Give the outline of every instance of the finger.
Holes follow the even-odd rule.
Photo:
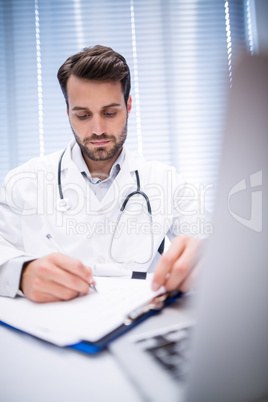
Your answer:
[[[89,284],[91,281],[92,276],[91,269],[85,266],[80,262],[70,257],[60,254],[53,254],[30,262],[23,271],[21,283],[21,287],[25,295],[32,300],[39,301],[44,299],[51,301],[51,296],[57,299],[65,300],[75,297],[80,293],[83,294],[87,294],[89,290]],[[46,293],[50,296],[43,297],[42,293]]]
[[[83,294],[87,294],[89,290],[89,282],[87,279],[86,281],[80,277],[55,265],[51,261],[47,262],[46,260],[43,261],[39,261],[39,264],[36,269],[36,273],[37,277],[35,280],[36,284],[34,285],[39,288],[40,292],[42,290],[41,286],[43,286],[43,290],[49,293],[59,297],[64,300],[72,298],[73,292],[76,294],[82,293]]]
[[[40,279],[36,279],[34,287],[32,293],[32,297],[34,297],[35,301],[55,301],[66,300],[64,301],[70,300],[78,296],[80,292],[64,286],[58,283],[49,281],[44,281]]]
[[[31,293],[26,295],[28,299],[38,303],[55,302],[63,300],[54,295],[48,293],[40,292],[34,292],[34,290],[33,289]]]
[[[190,239],[187,243],[187,247],[185,247],[179,259],[177,259],[173,265],[172,269],[169,276],[168,276],[164,285],[168,291],[173,289],[178,288],[183,291],[189,290],[188,287],[194,278],[196,273],[194,268],[197,262],[197,252],[200,246],[200,240],[194,239]],[[188,283],[186,281],[188,277]]]
[[[68,300],[73,298],[79,295],[82,291],[73,290],[72,288],[64,286],[61,284],[54,281],[55,272],[56,270],[56,281],[61,273],[66,274],[63,270],[61,270],[54,266],[50,267],[46,265],[41,261],[39,266],[37,259],[34,263],[25,270],[23,280],[23,292],[26,297],[36,302],[48,302],[62,300]],[[82,283],[86,288],[85,294],[90,286],[84,282],[79,278],[77,277]],[[53,273],[51,276],[51,272]]]
[[[193,269],[190,273],[183,281],[180,286],[180,290],[185,293],[186,292],[187,292],[194,288],[198,282],[198,278],[199,280],[202,265],[200,261],[199,263],[196,264]]]
[[[61,297],[60,297],[57,295],[49,293],[42,292],[32,291],[30,295],[26,297],[28,297],[31,300],[38,303],[54,302],[71,300],[72,299],[78,296],[77,292],[73,292],[73,293],[71,296],[70,294],[68,295],[63,293]]]
[[[63,300],[57,297],[49,294],[43,293],[38,295],[38,300],[34,300],[35,302],[40,303],[57,302]]]
[[[202,254],[197,261],[189,276],[187,276],[181,285],[181,290],[184,292],[186,292],[190,290],[195,288],[200,280],[200,276],[203,269],[204,263],[204,259]]]
[[[183,252],[185,247],[185,243],[184,238],[178,237],[173,240],[171,245],[168,251],[164,254],[161,257],[154,272],[153,282],[152,285],[154,290],[158,290],[161,286],[165,284],[167,275],[171,272],[175,262],[180,256]]]
[[[60,268],[75,275],[79,277],[84,281],[88,283],[93,279],[92,272],[91,268],[86,266],[80,261],[71,257],[59,253],[55,253],[48,256],[51,258],[51,262],[52,262]]]

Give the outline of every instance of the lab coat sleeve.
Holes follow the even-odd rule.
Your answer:
[[[152,212],[155,234],[154,243],[158,249],[161,242],[166,236],[171,241],[177,236],[182,235],[199,238],[208,238],[212,231],[211,216],[208,214],[206,206],[206,188],[197,184],[193,184],[176,171],[175,167],[166,165],[160,162],[154,161],[152,162],[147,162],[139,167],[141,182],[144,186],[143,190],[149,197],[152,208]]]
[[[168,234],[170,240],[179,235],[184,235],[195,238],[206,239],[213,233],[212,216],[206,208],[206,200],[202,186],[197,185],[183,180],[181,176],[177,175],[176,183],[177,183],[173,193],[173,219],[171,227]]]
[[[21,275],[22,267],[25,262],[29,261],[29,258],[23,257],[19,257],[11,260],[1,265],[0,270],[0,296],[14,297],[17,295],[22,295],[19,289]]]
[[[12,186],[9,186],[12,175],[12,173],[7,176],[5,182],[0,191],[0,269],[0,295],[3,296],[15,297],[19,290],[20,279],[22,267],[24,262],[34,259],[35,258],[24,251],[22,236],[20,228],[21,222],[22,209],[20,210],[10,201],[14,195],[15,198],[17,193],[12,194]],[[19,203],[19,199],[15,201]]]

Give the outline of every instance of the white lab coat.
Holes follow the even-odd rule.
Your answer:
[[[179,234],[182,222],[184,228],[190,228],[192,222],[198,220],[198,212],[189,199],[185,198],[190,188],[185,188],[181,177],[175,173],[175,169],[156,162],[147,162],[126,150],[125,160],[118,175],[102,200],[98,200],[71,158],[71,151],[74,141],[70,142],[62,159],[61,178],[63,194],[70,199],[71,208],[65,212],[59,212],[55,207],[59,198],[58,187],[58,165],[61,151],[39,158],[33,159],[9,173],[1,190],[0,201],[0,295],[15,296],[19,286],[20,268],[12,269],[12,261],[26,261],[46,255],[56,251],[53,243],[46,238],[47,233],[51,235],[59,247],[67,254],[80,260],[85,264],[93,268],[97,276],[97,268],[117,266],[124,269],[146,272],[152,270],[158,257],[157,250],[166,234],[171,238]],[[121,206],[127,195],[137,189],[135,170],[139,171],[141,189],[149,198],[152,210],[152,234],[149,226],[142,219],[135,228],[138,213],[134,204],[130,210],[131,214],[121,233],[112,245],[118,262],[121,253],[128,264],[117,264],[110,256],[111,241]],[[136,264],[140,255],[143,263],[147,258],[147,263]]]

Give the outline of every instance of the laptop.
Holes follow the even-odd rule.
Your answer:
[[[268,401],[268,215],[268,57],[264,55],[242,55],[234,68],[233,86],[229,100],[213,223],[214,233],[207,243],[204,255],[202,275],[196,293],[187,296],[163,311],[160,315],[149,320],[111,344],[111,349],[140,393],[141,400],[156,402],[160,401],[209,402],[247,402]]]

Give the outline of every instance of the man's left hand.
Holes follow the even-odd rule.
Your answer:
[[[152,286],[153,290],[157,290],[162,286],[166,287],[167,292],[178,288],[183,292],[186,292],[190,290],[196,282],[200,267],[198,261],[201,247],[204,242],[203,240],[181,235],[173,240],[168,251],[162,255],[155,269]]]

